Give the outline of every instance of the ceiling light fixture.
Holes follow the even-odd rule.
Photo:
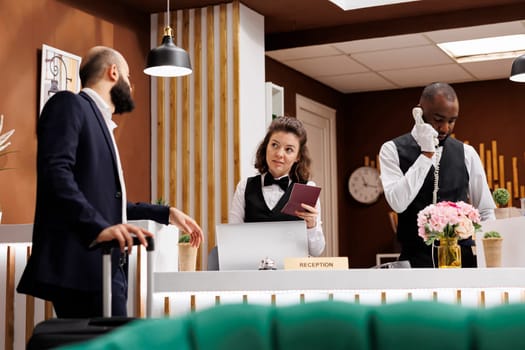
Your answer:
[[[375,7],[379,6],[390,5],[401,3],[418,1],[420,0],[328,0],[333,3],[345,11],[371,7]]]
[[[153,76],[166,77],[173,77],[184,76],[192,73],[192,70],[189,55],[185,50],[176,46],[173,40],[173,31],[170,25],[169,19],[170,15],[169,0],[167,0],[166,26],[164,29],[164,33],[161,45],[158,47],[153,49],[148,53],[146,65],[144,72],[145,74]]]
[[[439,48],[452,58],[459,63],[483,61],[498,59],[503,59],[514,58],[525,53],[525,34],[519,34],[517,35],[509,35],[469,40],[456,41],[437,44]]]
[[[516,82],[525,82],[525,54],[516,58],[513,62],[511,70],[510,80]]]

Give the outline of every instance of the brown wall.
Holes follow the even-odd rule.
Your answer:
[[[0,9],[0,20],[3,30],[0,34],[0,71],[2,78],[2,93],[0,97],[0,114],[4,114],[4,132],[12,128],[17,129],[11,138],[12,144],[8,149],[18,151],[0,159],[0,168],[9,167],[14,169],[0,172],[0,204],[3,210],[2,223],[28,223],[33,221],[36,177],[36,125],[39,101],[40,55],[42,43],[82,56],[91,47],[97,45],[111,46],[123,53],[129,63],[137,108],[132,114],[114,118],[119,126],[116,130],[116,138],[121,154],[130,199],[149,201],[150,195],[149,171],[150,167],[150,112],[149,79],[142,72],[144,61],[149,45],[149,16],[130,12],[125,16],[108,5],[96,8],[91,5],[81,5],[82,1],[34,0],[30,1],[3,0]]]
[[[412,126],[411,108],[418,102],[422,88],[385,91],[343,95],[319,84],[311,79],[278,63],[267,59],[266,78],[284,87],[285,95],[285,111],[295,112],[295,93],[306,94],[311,99],[337,109],[337,149],[338,167],[339,243],[340,255],[349,257],[351,267],[369,267],[375,265],[375,253],[392,252],[398,248],[388,217],[389,207],[383,196],[373,205],[361,205],[351,198],[347,190],[347,181],[352,171],[363,164],[365,155],[374,160],[383,142],[410,130]],[[460,99],[460,117],[456,125],[455,134],[458,139],[466,140],[477,149],[482,141],[489,150],[492,139],[497,141],[498,153],[505,156],[505,176],[507,180],[512,173],[511,157],[518,156],[518,166],[521,177],[520,184],[525,184],[525,142],[523,141],[525,101],[525,84],[520,85],[506,80],[495,80],[473,83],[453,84]],[[513,205],[520,206],[516,199]]]

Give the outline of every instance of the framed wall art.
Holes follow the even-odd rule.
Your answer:
[[[58,91],[67,90],[77,93],[80,89],[79,69],[81,61],[81,57],[47,45],[43,44],[42,48],[41,71],[40,102],[40,113],[47,100]]]

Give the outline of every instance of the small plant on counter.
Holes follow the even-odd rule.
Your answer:
[[[190,235],[186,233],[182,233],[179,238],[178,243],[189,243],[190,241]]]
[[[485,232],[483,238],[486,239],[501,238],[501,236],[499,232],[495,231],[487,231],[489,232]]]
[[[508,190],[504,188],[498,188],[493,191],[493,198],[498,207],[506,206],[508,203],[510,199],[510,194]]]

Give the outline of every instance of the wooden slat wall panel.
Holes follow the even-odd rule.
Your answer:
[[[35,320],[35,301],[33,296],[26,295],[25,300],[26,298],[25,331],[25,339],[27,343],[32,334],[34,326]],[[31,246],[26,247],[26,262],[28,261],[31,254]]]
[[[51,319],[54,315],[53,306],[51,302],[49,301],[45,301],[44,308],[44,319],[47,320]]]
[[[504,163],[504,157],[503,155],[499,155],[498,158],[499,176],[499,186],[503,188],[507,187],[506,186],[505,174]]]
[[[156,182],[157,194],[158,198],[169,198],[170,205],[176,206],[194,218],[205,230],[208,251],[215,246],[215,226],[217,222],[227,222],[228,218],[230,193],[240,179],[240,109],[239,54],[240,2],[229,3],[199,9],[183,10],[171,13],[172,28],[180,28],[175,33],[175,43],[190,53],[193,71],[192,75],[180,78],[170,78],[169,85],[165,86],[157,82],[158,96],[154,97],[157,101],[157,122],[155,134],[157,135],[157,153],[151,159],[158,159]],[[162,14],[158,14],[157,30],[160,34],[163,29]],[[169,136],[163,136],[169,122]],[[169,111],[163,106],[169,98]],[[163,161],[165,152],[169,152],[167,161]],[[198,268],[203,261],[202,257],[198,262]],[[164,183],[169,183],[169,189],[165,188]]]
[[[189,94],[190,87],[189,76],[181,77],[182,83],[182,100],[181,102],[183,107],[182,114],[182,170],[182,208],[185,213],[193,213],[190,209],[190,178],[191,170],[190,165],[191,155],[190,148],[191,150],[190,139],[190,107]],[[189,10],[183,10],[182,27],[182,49],[189,51]]]
[[[194,15],[194,27],[193,50],[195,59],[193,62],[194,101],[193,105],[194,125],[193,139],[194,157],[194,173],[193,177],[194,183],[194,219],[199,223],[203,221],[202,212],[202,136],[202,85],[201,81],[202,77],[202,63],[201,65],[202,49],[201,20],[201,10],[196,8]],[[201,245],[198,251],[198,256],[196,269],[201,271],[201,255],[203,250]]]
[[[6,272],[6,276],[5,293],[6,297],[5,302],[5,345],[4,343],[5,350],[12,350],[14,347],[14,305],[15,271],[15,249],[11,246],[7,246]]]
[[[492,146],[492,159],[493,179],[494,181],[498,180],[499,173],[498,168],[498,151],[497,142],[496,140],[492,140],[491,144]]]
[[[193,51],[196,58],[193,63],[194,79],[194,137],[194,161],[195,165],[194,180],[195,206],[194,210],[195,214],[194,217],[197,222],[202,222],[202,207],[200,201],[202,197],[202,113],[202,86],[201,82],[202,76],[202,66],[200,58],[202,54],[201,15],[201,9],[195,9],[194,26],[194,46]]]
[[[491,158],[492,160],[491,151],[492,150],[487,150],[486,153],[486,160],[487,158],[486,167],[486,172],[487,180],[489,188],[493,188],[493,184],[492,167],[492,163]]]
[[[482,165],[485,169],[485,145],[484,143],[480,143],[479,146],[479,154]]]
[[[177,143],[177,138],[176,136],[178,131],[177,118],[177,96],[178,80],[175,78],[170,78],[169,87],[169,103],[170,107],[169,116],[170,125],[169,150],[169,191],[170,205],[177,207],[179,206],[177,199],[177,180],[178,176],[177,167],[178,154]],[[171,23],[175,29],[177,26],[177,19],[176,12],[170,13]]]
[[[165,126],[164,111],[165,110],[164,105],[165,97],[164,78],[156,78],[157,86],[157,158],[156,156],[157,163],[157,190],[156,199],[158,200],[167,198],[165,197],[164,180],[165,180],[164,173],[165,166],[164,161],[164,144],[165,140],[164,137],[165,133],[164,130]],[[164,23],[163,16],[158,16],[158,23],[159,33],[163,34]],[[159,46],[161,42],[161,35],[159,35]]]
[[[208,233],[207,237],[208,243],[208,252],[216,245],[215,238],[215,230],[216,218],[215,220],[216,184],[214,175],[215,173],[215,148],[214,144],[215,140],[214,134],[215,126],[215,96],[214,92],[215,78],[215,73],[214,54],[215,50],[214,27],[215,22],[214,17],[213,7],[208,7],[206,19],[207,23],[207,57],[206,61],[207,71],[207,132],[207,166],[208,170],[207,185],[207,228]]]
[[[135,250],[135,254],[137,254],[137,268],[135,274],[136,277],[134,290],[135,294],[134,307],[135,313],[134,317],[144,317],[145,313],[145,306],[142,302],[141,283],[142,277],[141,270],[140,266],[142,265],[143,248],[142,250],[140,246]]]
[[[512,157],[512,172],[513,180],[512,178],[513,184],[513,197],[515,198],[519,198],[519,186],[518,167],[518,161],[517,157]]]
[[[220,4],[220,11],[219,21],[220,43],[219,63],[220,75],[220,129],[221,175],[220,179],[221,193],[220,204],[221,222],[226,223],[228,219],[228,177],[230,176],[228,162],[228,130],[229,126],[228,117],[228,110],[227,106],[228,98],[227,74],[228,74],[227,62],[228,58],[227,45],[227,33],[226,10],[226,4]]]
[[[239,102],[240,91],[239,93],[240,85],[239,41],[240,21],[240,6],[239,1],[233,1],[233,38],[232,42],[233,46],[233,121],[233,148],[234,178],[234,184],[238,183],[240,179],[240,100]]]

